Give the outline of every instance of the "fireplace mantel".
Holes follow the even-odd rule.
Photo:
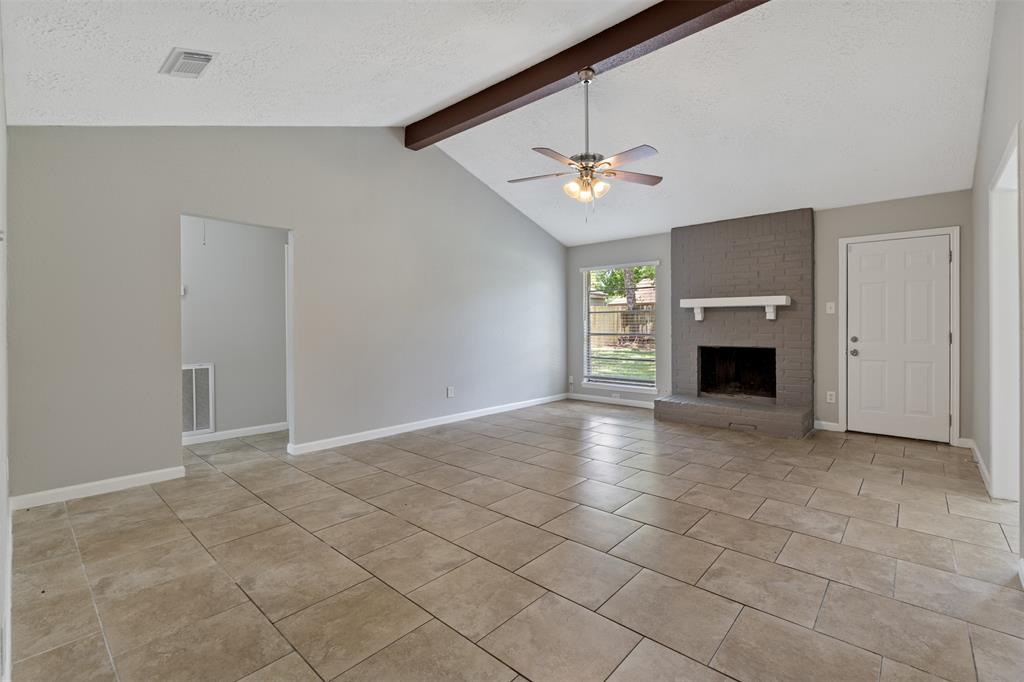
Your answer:
[[[729,297],[711,298],[680,299],[680,308],[692,308],[694,313],[694,320],[703,321],[705,308],[756,307],[764,307],[767,321],[777,319],[777,306],[786,306],[791,305],[791,297],[786,295]]]

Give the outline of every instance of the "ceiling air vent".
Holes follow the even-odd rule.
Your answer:
[[[160,73],[183,78],[198,78],[212,60],[214,55],[209,53],[179,48],[174,48],[160,69]]]

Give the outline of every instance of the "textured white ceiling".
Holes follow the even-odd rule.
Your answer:
[[[13,125],[308,125],[393,126],[410,122],[514,73],[653,4],[654,0],[504,0],[439,2],[435,0],[292,1],[228,0],[125,0],[105,1],[3,0],[2,7],[8,122]],[[156,73],[173,46],[212,51],[218,55],[201,79],[189,81]]]
[[[617,182],[586,220],[583,206],[563,196],[558,179],[509,186],[506,179],[561,170],[556,163],[529,150],[535,146],[549,146],[568,155],[582,151],[582,91],[575,87],[440,143],[441,148],[562,242],[571,245],[662,232],[676,226],[802,207],[825,208],[970,188],[985,88],[994,7],[986,2],[774,1],[597,78],[591,93],[591,148],[607,155],[644,143],[657,147],[661,154],[626,169],[665,175],[665,181],[653,188]]]
[[[582,206],[564,197],[556,180],[508,186],[506,179],[560,170],[555,163],[529,150],[548,145],[569,155],[582,150],[582,93],[575,87],[440,143],[441,148],[566,245],[662,232],[679,225],[806,206],[823,208],[967,188],[971,183],[984,92],[993,8],[989,1],[774,0],[761,7],[599,77],[592,89],[592,149],[608,155],[642,143],[655,145],[660,155],[627,168],[666,176],[655,189],[618,182],[586,220]],[[2,0],[8,118],[11,125],[400,125],[419,118],[634,14],[655,0],[328,1],[113,1]],[[200,80],[175,79],[156,73],[170,49],[175,46],[216,51],[215,61]]]

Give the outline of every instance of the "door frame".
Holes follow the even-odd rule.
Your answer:
[[[945,235],[949,236],[952,255],[950,278],[950,327],[953,337],[950,349],[950,408],[952,419],[949,435],[949,443],[957,446],[960,442],[960,350],[961,346],[960,317],[960,226],[953,226],[840,238],[838,242],[839,254],[838,340],[839,384],[837,392],[839,430],[845,432],[848,425],[848,366],[847,362],[848,344],[848,247],[852,244]]]
[[[295,442],[295,396],[294,304],[295,274],[295,229],[253,222],[244,219],[236,220],[231,218],[219,217],[185,211],[180,211],[178,218],[178,228],[180,236],[180,221],[182,217],[188,217],[233,223],[251,227],[276,229],[286,231],[287,239],[283,256],[285,264],[285,317],[283,321],[285,325],[286,395],[286,422],[290,444]],[[265,432],[260,430],[255,431],[244,429],[207,432],[187,438],[189,444],[194,444],[235,437],[242,437]],[[182,334],[181,305],[179,297],[178,328],[178,339]],[[181,268],[181,251],[179,238],[178,261],[179,279]],[[211,364],[211,384],[213,380],[213,370]]]
[[[995,274],[992,257],[997,226],[995,217],[996,199],[1000,193],[1011,191],[1016,195],[1016,222],[1014,229],[1018,242],[1016,251],[1017,269],[1016,305],[1019,317],[1016,332],[1018,336],[1018,373],[1016,377],[1018,400],[1018,414],[1024,403],[1024,308],[1024,249],[1024,195],[1021,181],[1022,151],[1020,147],[1019,123],[1015,123],[1006,146],[993,173],[988,189],[988,290],[988,356],[989,362],[988,447],[990,451],[990,465],[984,466],[984,460],[980,460],[983,479],[991,496],[1000,499],[1019,499],[1024,483],[1024,462],[1021,458],[1024,451],[1024,422],[1018,418],[1016,451],[1011,454],[1017,458],[1018,475],[1016,481],[1008,481],[1002,459],[997,453],[1006,448],[996,433],[998,424],[993,393],[994,363],[998,363],[992,344],[996,335],[993,330],[994,310],[992,304],[993,278]],[[1000,187],[1003,175],[1012,168],[1015,188],[1011,190]]]

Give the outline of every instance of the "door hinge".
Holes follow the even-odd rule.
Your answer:
[[[953,424],[953,417],[951,413],[949,416],[949,425],[952,426]]]
[[[949,334],[949,342],[951,346],[953,343],[953,334],[951,331]]]
[[[952,263],[953,263],[953,253],[951,250],[949,253],[949,262]]]

